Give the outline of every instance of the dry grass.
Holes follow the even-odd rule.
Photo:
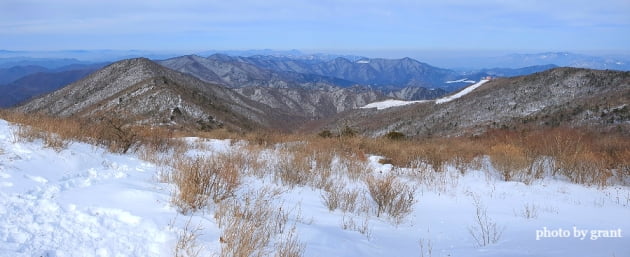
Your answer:
[[[333,182],[327,187],[322,191],[321,197],[326,207],[331,211],[339,209],[345,213],[356,213],[359,209],[361,203],[359,198],[362,194],[361,189],[344,189],[345,184],[342,182]]]
[[[494,130],[478,136],[466,137],[390,140],[386,138],[367,138],[359,136],[345,137],[322,137],[315,135],[285,134],[268,132],[241,134],[225,130],[195,133],[169,130],[161,128],[125,125],[125,121],[110,117],[90,121],[70,118],[53,118],[41,115],[1,111],[0,118],[31,127],[15,133],[19,140],[31,141],[37,139],[44,139],[47,146],[57,150],[63,149],[73,140],[102,145],[114,152],[136,151],[148,147],[159,153],[175,144],[171,139],[181,135],[248,140],[249,145],[263,149],[293,142],[303,143],[286,148],[285,162],[278,171],[278,180],[289,185],[310,185],[321,188],[333,172],[332,166],[334,156],[342,157],[342,162],[351,161],[364,162],[367,154],[384,156],[394,165],[400,167],[412,167],[420,161],[434,171],[440,172],[449,166],[457,168],[461,173],[476,166],[475,162],[482,156],[489,156],[496,168],[501,171],[504,179],[520,181],[527,183],[547,175],[560,175],[575,183],[604,186],[614,183],[627,183],[630,171],[630,137],[620,132],[604,132],[580,128],[558,128],[522,131],[504,130]],[[354,179],[364,176],[365,171],[358,165],[351,165],[357,169],[347,169]],[[550,174],[544,167],[551,167]],[[255,166],[262,166],[250,160]]]
[[[364,216],[361,222],[359,223],[357,222],[353,216],[346,216],[345,214],[342,218],[341,224],[341,228],[345,230],[357,231],[358,232],[365,236],[369,240],[370,240],[372,236],[372,232],[369,225],[369,216]]]
[[[508,181],[513,180],[516,174],[521,174],[525,173],[525,170],[530,167],[531,161],[527,157],[524,150],[520,147],[512,144],[506,143],[500,143],[491,147],[488,154],[491,160],[493,166],[502,174],[504,181]]]
[[[382,213],[386,213],[398,223],[408,214],[413,210],[413,206],[415,202],[414,193],[415,195],[415,189],[411,186],[401,181],[394,175],[391,174],[380,178],[372,176],[367,177],[365,181],[370,195],[377,206],[376,214],[378,218]]]
[[[274,256],[279,257],[299,257],[303,256],[305,250],[306,244],[300,241],[298,237],[294,226],[288,233],[286,233],[282,240],[276,247],[276,252]]]
[[[198,243],[198,238],[201,234],[202,228],[201,226],[193,226],[191,223],[191,219],[189,219],[186,224],[182,231],[180,231],[177,238],[177,242],[175,248],[175,257],[196,257],[200,255],[202,248]]]
[[[284,185],[291,187],[298,186],[303,186],[312,181],[314,174],[313,164],[309,156],[301,152],[292,153],[284,151],[278,155],[278,164],[275,170],[274,175],[275,180],[280,182]]]
[[[219,203],[215,213],[215,217],[219,226],[223,231],[220,239],[221,245],[221,256],[236,256],[240,257],[259,256],[268,256],[271,251],[268,246],[271,240],[274,235],[284,233],[288,217],[288,213],[280,207],[273,206],[272,202],[279,196],[280,192],[274,189],[268,187],[256,192],[250,192],[245,194],[242,201],[234,198]],[[288,245],[278,247],[284,250],[295,253],[296,248],[300,246],[299,242],[293,242],[287,241]]]
[[[170,175],[170,181],[176,185],[178,190],[173,196],[172,201],[179,209],[183,213],[193,212],[207,206],[209,199],[217,203],[234,195],[234,192],[240,184],[240,179],[239,168],[236,163],[230,162],[229,155],[214,155],[210,157],[183,158],[176,161],[174,165],[174,170]]]

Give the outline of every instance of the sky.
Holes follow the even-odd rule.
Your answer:
[[[229,50],[261,49],[346,52],[357,53],[365,52],[402,53],[413,51],[493,51],[516,52],[557,51],[591,52],[593,51],[630,53],[630,0],[442,0],[436,1],[408,0],[173,0],[0,0],[0,50],[68,50],[72,49],[157,50],[198,51],[214,49]]]

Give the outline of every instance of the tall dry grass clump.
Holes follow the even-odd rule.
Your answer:
[[[518,174],[522,174],[530,167],[531,161],[527,157],[524,149],[518,146],[512,144],[506,143],[499,143],[499,144],[492,146],[489,151],[488,154],[491,160],[492,165],[502,174],[504,181],[510,181],[514,179]]]
[[[181,158],[174,163],[173,171],[170,175],[169,180],[176,185],[178,190],[174,195],[172,200],[182,213],[187,213],[196,211],[208,205],[209,199],[216,203],[233,196],[235,191],[240,184],[240,180],[239,167],[229,161],[225,155],[219,155],[210,157]]]
[[[281,242],[277,244],[276,248],[276,252],[274,256],[279,257],[300,257],[304,255],[306,244],[300,241],[298,237],[297,232],[294,227],[282,238]]]
[[[415,188],[401,181],[395,176],[391,174],[383,177],[368,176],[365,181],[370,195],[377,206],[376,214],[379,218],[382,213],[386,213],[395,220],[400,221],[409,213],[413,210],[413,206],[415,202]]]
[[[215,213],[215,217],[219,226],[222,230],[222,234],[220,238],[221,246],[221,256],[232,257],[267,256],[272,252],[269,245],[274,236],[285,232],[289,213],[281,207],[276,206],[272,203],[281,194],[278,190],[267,187],[255,192],[249,192],[244,195],[242,200],[234,198],[219,203]],[[291,247],[299,247],[300,243],[296,241],[280,247],[283,251],[296,253],[290,249],[299,250]],[[288,240],[296,240],[290,236]]]
[[[278,155],[279,160],[274,175],[275,180],[280,182],[284,185],[291,187],[307,185],[314,178],[312,162],[311,163],[310,157],[302,152],[293,153],[287,152],[283,152]]]
[[[362,201],[360,197],[364,196],[361,190],[357,188],[351,189],[346,188],[346,184],[342,182],[336,181],[338,182],[332,182],[329,186],[324,188],[322,194],[321,192],[321,197],[326,207],[331,211],[338,209],[345,213],[356,213],[360,210]]]

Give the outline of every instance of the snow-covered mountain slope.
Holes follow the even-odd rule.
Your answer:
[[[418,171],[393,167],[389,164],[379,164],[380,157],[370,155],[365,162],[365,170],[375,177],[393,174],[402,181],[415,187],[413,210],[397,225],[389,217],[368,212],[359,215],[339,210],[329,211],[322,199],[323,190],[308,186],[286,186],[267,176],[245,176],[235,195],[235,201],[251,201],[246,192],[260,192],[264,187],[277,189],[277,195],[266,204],[277,210],[287,210],[288,225],[293,224],[295,233],[305,245],[303,256],[628,256],[630,246],[627,242],[630,229],[630,188],[625,186],[587,187],[549,178],[533,181],[530,185],[502,181],[487,161],[482,160],[478,168],[463,173],[449,165],[443,172],[429,172],[418,178]],[[75,142],[59,152],[44,147],[41,141],[23,142],[15,139],[12,126],[0,119],[0,256],[173,256],[177,240],[189,225],[200,234],[195,240],[201,256],[218,256],[225,243],[215,217],[220,208],[210,207],[188,215],[178,214],[170,199],[172,186],[161,182],[160,173],[169,169],[148,163],[131,154],[124,155],[112,154],[98,147]],[[269,148],[256,155],[243,143],[215,140],[203,141],[188,138],[189,150],[177,158],[233,152],[255,156],[266,163],[260,170],[269,170],[282,162],[276,148]],[[479,212],[501,232],[496,243],[479,247],[470,231],[476,231]],[[352,181],[343,176],[334,178],[335,182],[346,181],[345,189],[358,189],[361,194],[367,194],[366,184],[359,180]],[[269,248],[275,246],[281,236],[272,238]],[[344,174],[341,166],[336,166],[335,174]]]

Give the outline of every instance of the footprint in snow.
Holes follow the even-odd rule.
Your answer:
[[[1,172],[0,173],[0,178],[5,179],[11,178],[11,175],[7,173]]]
[[[29,179],[39,183],[44,184],[48,183],[48,180],[46,178],[38,176],[26,175],[24,176]]]

